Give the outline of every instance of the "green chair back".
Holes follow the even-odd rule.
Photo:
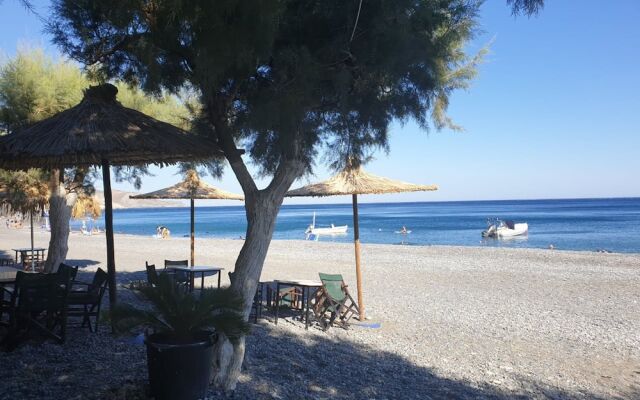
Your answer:
[[[319,273],[320,279],[327,294],[336,301],[341,302],[347,297],[343,289],[343,278],[341,274],[329,274]]]

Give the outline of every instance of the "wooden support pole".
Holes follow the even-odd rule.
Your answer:
[[[105,232],[107,248],[107,268],[109,288],[109,295],[110,305],[113,309],[117,301],[116,275],[114,248],[113,216],[112,199],[112,194],[110,178],[110,166],[108,160],[102,160],[103,183],[103,187],[105,203]]]
[[[360,254],[359,224],[359,223],[357,194],[353,194],[352,197],[353,212],[354,232],[354,237],[355,255],[356,265],[357,293],[359,311],[359,317],[360,321],[365,321],[365,307],[363,299],[362,278]]]
[[[190,200],[190,256],[191,266],[195,265],[195,223],[194,199],[192,197]]]
[[[31,208],[30,213],[30,225],[31,253],[31,270],[35,272],[35,264],[34,243],[34,232],[33,215],[33,211]]]

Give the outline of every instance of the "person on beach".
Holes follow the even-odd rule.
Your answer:
[[[159,238],[165,239],[169,237],[170,236],[170,232],[168,228],[164,226],[158,226],[156,229],[156,237]]]

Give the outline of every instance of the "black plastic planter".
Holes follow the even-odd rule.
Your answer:
[[[176,341],[166,335],[156,334],[149,335],[146,339],[148,367],[151,395],[157,400],[195,400],[205,397],[209,383],[215,334],[203,332],[195,337],[193,341],[185,343]]]

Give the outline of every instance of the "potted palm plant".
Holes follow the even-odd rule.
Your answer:
[[[113,326],[118,332],[129,331],[142,327],[146,328],[145,339],[151,395],[157,399],[196,399],[205,397],[210,378],[213,354],[213,346],[219,332],[235,340],[248,333],[249,325],[242,317],[242,298],[228,289],[205,289],[200,296],[195,296],[176,285],[170,277],[164,274],[160,274],[157,285],[137,288],[146,303],[146,308],[135,307],[129,304],[118,305],[111,312]]]

